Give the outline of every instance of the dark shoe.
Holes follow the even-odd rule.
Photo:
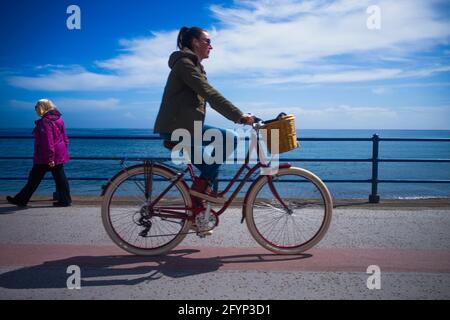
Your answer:
[[[195,191],[202,193],[208,186],[208,181],[203,179],[198,178],[194,178],[193,180],[193,184],[191,186],[190,192]],[[192,197],[192,203],[194,208],[203,208],[203,200],[199,198],[195,197]],[[192,224],[195,225],[195,224],[196,223]]]
[[[53,202],[53,206],[56,207],[70,207],[71,205],[71,203],[66,204],[68,203]]]
[[[25,207],[28,205],[23,203],[22,203],[18,201],[14,198],[9,196],[6,197],[8,203],[15,205],[19,207]]]
[[[191,224],[190,230],[194,231],[198,234],[196,235],[203,236],[209,236],[213,234],[213,230],[201,231],[199,231],[197,226],[195,222]]]

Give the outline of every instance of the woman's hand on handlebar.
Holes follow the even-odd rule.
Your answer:
[[[241,117],[240,122],[242,124],[249,125],[253,125],[253,124],[255,121],[255,116],[254,116],[250,114],[245,114]]]

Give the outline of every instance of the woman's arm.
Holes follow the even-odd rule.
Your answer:
[[[64,121],[61,118],[62,124],[62,129],[63,139],[66,145],[66,147],[69,143],[69,139],[67,135]]]
[[[36,139],[38,139],[37,143],[39,144],[39,152],[42,153],[42,158],[46,159],[46,163],[50,165],[53,163],[54,165],[55,155],[54,140],[52,127],[49,121],[45,119],[40,120],[42,121],[38,121],[36,130],[37,134]]]
[[[242,111],[236,107],[209,84],[205,78],[198,70],[189,58],[183,58],[178,61],[174,67],[177,74],[179,74],[184,83],[207,101],[211,106],[215,110],[230,120],[239,123],[243,115]]]

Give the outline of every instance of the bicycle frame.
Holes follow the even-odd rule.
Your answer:
[[[244,162],[227,186],[217,195],[222,196],[228,193],[246,168],[248,171],[240,183],[220,209],[220,210],[214,213],[217,217],[224,213],[234,200],[245,184],[256,171],[261,168],[268,168],[269,166],[261,162],[260,157],[260,146],[259,137],[257,133],[256,146],[254,139],[251,143]],[[148,208],[152,211],[154,215],[166,218],[185,218],[186,214],[175,211],[176,209],[192,212],[194,217],[205,209],[203,205],[198,207],[177,207],[165,206],[161,208],[156,208],[157,213],[154,212],[156,204],[162,199],[164,195],[180,181],[184,181],[185,174],[188,173],[192,179],[197,178],[194,171],[191,163],[186,163],[187,168],[183,171],[178,173],[178,177],[172,181],[170,185],[155,199],[148,204]],[[149,192],[151,195],[151,186],[152,182],[151,173],[153,162],[150,163],[150,171],[146,170],[145,175],[145,189],[146,199]],[[287,206],[281,198],[275,188],[273,184],[271,175],[267,175],[267,177],[270,189],[275,198],[279,201],[286,210],[289,210]],[[250,156],[255,147],[257,152],[257,163],[252,167],[249,166],[250,160]],[[281,169],[291,167],[290,163],[285,163],[278,166]],[[151,177],[147,177],[149,173]]]

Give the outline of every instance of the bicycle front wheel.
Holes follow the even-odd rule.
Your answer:
[[[290,168],[288,169],[280,169],[277,174],[269,177],[263,176],[256,181],[248,191],[247,201],[244,207],[247,226],[251,234],[258,243],[265,248],[278,254],[299,254],[313,247],[324,237],[330,225],[333,205],[331,196],[325,184],[315,174],[300,168]]]
[[[183,181],[173,182],[177,176],[172,170],[156,164],[152,166],[148,165],[139,165],[125,169],[112,180],[105,191],[102,207],[102,219],[106,232],[115,244],[128,252],[138,255],[159,255],[168,252],[180,243],[185,238],[192,223],[188,218],[191,199],[187,187]],[[150,205],[155,199],[159,199],[155,205]]]

